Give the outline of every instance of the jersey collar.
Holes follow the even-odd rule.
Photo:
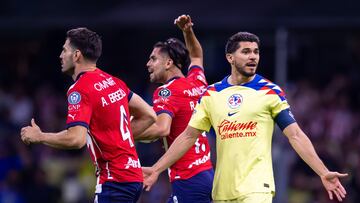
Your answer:
[[[83,71],[83,72],[81,72],[77,75],[75,82],[84,74],[91,71]],[[98,68],[95,69],[94,72],[98,70]],[[92,72],[92,71],[91,72]]]
[[[221,83],[225,86],[227,87],[234,86],[252,86],[254,84],[258,83],[258,81],[262,78],[257,74],[256,73],[254,79],[246,83],[239,85],[233,85],[229,83],[228,84],[228,79],[230,76],[231,75],[226,76],[222,81]]]
[[[176,79],[181,78],[178,76],[176,76],[172,78],[165,82],[165,84],[166,84]]]

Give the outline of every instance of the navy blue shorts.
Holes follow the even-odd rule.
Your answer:
[[[127,182],[123,183],[115,182],[105,182],[105,183],[101,185],[101,193],[96,193],[94,203],[113,203],[117,202],[126,203],[136,203],[140,196],[142,190],[143,184],[139,182]]]
[[[172,196],[168,199],[168,203],[210,203],[212,200],[211,196],[214,173],[214,169],[208,169],[210,170],[203,171],[192,177],[186,180],[176,180],[172,182]]]

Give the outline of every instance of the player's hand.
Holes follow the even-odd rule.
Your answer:
[[[342,178],[348,176],[348,174],[343,174],[336,172],[329,172],[322,176],[321,175],[321,180],[323,184],[329,195],[329,197],[332,201],[333,199],[333,194],[335,194],[338,200],[341,201],[342,201],[343,198],[345,198],[346,192],[345,188],[342,185],[339,180],[339,178]]]
[[[144,175],[144,180],[143,189],[144,187],[146,191],[149,191],[154,183],[157,181],[159,174],[151,167],[142,167],[143,177]]]
[[[191,18],[189,15],[183,15],[179,16],[179,17],[175,19],[174,24],[175,24],[183,31],[189,31],[193,25]]]
[[[24,143],[28,145],[28,144],[33,143],[38,143],[42,140],[40,140],[41,134],[42,132],[37,124],[36,124],[34,119],[32,117],[31,122],[31,126],[27,126],[22,128],[21,131],[21,138]]]

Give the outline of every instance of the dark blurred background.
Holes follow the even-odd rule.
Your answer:
[[[194,29],[204,49],[206,74],[209,84],[219,81],[231,71],[225,59],[224,47],[228,37],[239,31],[247,31],[257,34],[261,40],[261,60],[258,72],[283,87],[297,121],[313,142],[318,153],[329,169],[351,174],[343,182],[348,192],[345,202],[350,203],[360,202],[360,38],[360,1],[297,1],[293,0],[249,1],[230,0],[220,1],[161,1],[157,0],[109,1],[44,1],[2,0],[0,4],[0,199],[0,203],[80,203],[93,201],[95,182],[94,171],[86,149],[65,151],[38,145],[25,146],[21,141],[19,134],[21,126],[28,125],[32,116],[44,131],[58,131],[64,129],[66,114],[66,91],[72,83],[71,78],[61,74],[59,57],[67,29],[85,26],[99,33],[103,40],[103,54],[98,63],[98,67],[124,80],[132,90],[140,95],[151,104],[151,97],[156,85],[149,83],[148,74],[145,64],[155,42],[172,37],[183,39],[181,33],[173,24],[174,19],[181,14],[190,14],[194,22]],[[277,129],[273,138],[273,159],[277,192],[273,203],[314,203],[337,202],[329,200],[319,178],[295,153],[284,136]],[[138,203],[165,202],[171,190],[165,172],[151,192],[144,192]],[[162,144],[158,141],[151,144],[138,143],[137,147],[142,165],[150,166],[163,154]],[[215,136],[209,132],[210,143],[214,146]],[[212,160],[216,166],[216,156],[213,146]]]

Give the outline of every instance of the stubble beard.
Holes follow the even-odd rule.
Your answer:
[[[256,66],[255,71],[251,72],[247,72],[245,71],[246,65],[242,66],[242,67],[236,64],[235,63],[235,67],[237,71],[237,72],[246,77],[251,77],[255,75],[256,74],[256,70],[257,68]]]
[[[63,73],[67,75],[72,76],[73,75],[75,71],[75,67],[71,67],[65,70],[62,70]]]

